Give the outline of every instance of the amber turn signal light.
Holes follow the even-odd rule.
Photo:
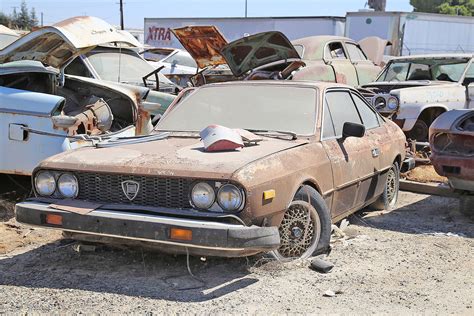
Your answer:
[[[170,239],[185,241],[191,241],[192,239],[192,231],[187,229],[173,228],[171,228],[170,233]]]
[[[61,215],[51,214],[47,214],[46,217],[45,221],[47,224],[56,225],[62,225],[62,217]]]

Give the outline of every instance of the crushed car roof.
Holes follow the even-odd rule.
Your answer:
[[[117,29],[99,18],[86,16],[80,16],[71,18],[50,26],[43,27],[20,38],[0,51],[0,63],[11,61],[24,60],[33,60],[40,61],[44,64],[57,68],[61,68],[77,56],[86,52],[99,45],[112,42],[128,44],[130,46],[140,46],[139,42],[130,35]]]
[[[25,61],[18,61],[5,63],[0,65],[0,75],[4,75],[16,73],[41,73],[58,74],[57,69],[50,67],[44,66],[41,62],[24,60]]]

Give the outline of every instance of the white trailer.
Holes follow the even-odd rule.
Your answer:
[[[233,41],[246,35],[266,31],[281,31],[291,40],[314,35],[335,35],[342,36],[344,32],[345,17],[270,17],[242,18],[237,17],[233,18],[145,18],[144,27],[144,43],[154,47],[164,47],[183,48],[179,42],[170,31],[170,29],[191,25],[216,25],[228,41]]]
[[[474,52],[474,17],[454,16],[414,12],[410,13],[402,12],[371,12],[347,12],[346,19],[345,36],[349,37],[357,41],[369,36],[376,36],[390,40],[393,44],[391,48],[386,53],[393,56],[444,53],[470,53]]]

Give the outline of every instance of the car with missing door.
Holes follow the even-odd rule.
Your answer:
[[[211,84],[182,91],[149,136],[111,140],[97,143],[95,147],[66,152],[46,159],[36,169],[33,176],[34,197],[16,205],[16,218],[20,223],[62,230],[71,238],[98,242],[145,243],[167,252],[209,256],[244,256],[271,251],[278,259],[303,258],[326,251],[329,247],[331,224],[368,205],[375,208],[392,208],[397,202],[400,169],[408,169],[411,164],[406,156],[405,137],[399,127],[383,117],[353,88],[335,83],[266,80],[262,81],[240,81]],[[216,145],[213,151],[200,140],[200,132],[217,124],[238,131],[242,138],[242,148],[231,150]],[[227,135],[211,134],[214,142],[230,143]]]

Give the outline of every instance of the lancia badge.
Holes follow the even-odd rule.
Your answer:
[[[138,182],[130,180],[125,180],[127,181],[123,181],[121,185],[124,193],[128,200],[133,201],[136,197],[138,193],[140,185]]]

